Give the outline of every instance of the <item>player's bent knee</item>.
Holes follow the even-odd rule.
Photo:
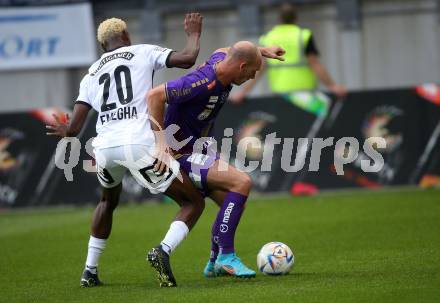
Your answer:
[[[250,176],[246,174],[244,174],[243,181],[242,179],[243,185],[246,189],[250,191],[252,187],[252,180]]]
[[[232,190],[235,191],[244,195],[248,195],[252,187],[252,180],[249,175],[248,175],[245,173],[240,173],[239,177],[235,179],[234,185]]]

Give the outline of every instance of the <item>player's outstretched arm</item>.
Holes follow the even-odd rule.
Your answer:
[[[175,52],[171,53],[169,59],[168,63],[168,67],[176,67],[188,69],[194,65],[196,61],[200,48],[200,39],[202,28],[202,21],[203,17],[198,13],[191,13],[186,15],[184,22],[184,29],[187,36],[187,43],[184,49],[180,51]]]
[[[87,117],[88,113],[90,109],[90,106],[80,103],[76,103],[74,107],[73,115],[71,120],[69,120],[69,116],[65,113],[65,117],[60,117],[54,114],[53,116],[55,121],[52,124],[46,125],[47,135],[63,137],[73,137],[79,134],[82,128]]]
[[[282,56],[285,54],[285,50],[277,45],[272,45],[274,46],[266,47],[258,47],[259,50],[262,56],[269,59],[275,59],[281,61],[285,61],[285,58]],[[225,48],[221,48],[216,50],[214,53],[219,52],[227,53],[230,48],[231,47],[227,47]]]
[[[253,88],[262,76],[266,70],[266,63],[263,59],[262,66],[260,70],[256,75],[254,79],[249,80],[240,91],[236,92],[229,97],[232,103],[237,104],[242,104],[248,94]],[[277,45],[266,47],[258,47],[259,51],[260,51],[262,56],[269,59],[275,59],[281,61],[285,60],[283,56],[285,54],[285,50]]]
[[[264,47],[259,47],[259,51],[260,50],[262,56],[267,58],[270,59],[276,59],[280,61],[285,61],[284,57],[282,56],[285,54],[285,50],[282,48],[276,45],[272,45],[274,46]]]

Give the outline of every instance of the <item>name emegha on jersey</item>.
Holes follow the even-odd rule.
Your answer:
[[[99,65],[94,72],[89,75],[93,76],[107,63],[115,59],[119,59],[120,58],[128,60],[131,60],[134,56],[134,54],[130,52],[120,52],[122,53],[117,53],[107,56],[101,60]]]
[[[117,109],[110,112],[102,113],[99,117],[101,124],[108,123],[106,122],[112,121],[130,119],[137,119],[137,111],[135,106],[125,106],[127,107],[122,107]]]

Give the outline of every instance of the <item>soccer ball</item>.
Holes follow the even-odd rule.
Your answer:
[[[281,275],[289,273],[291,268],[294,263],[294,256],[291,250],[288,246],[283,243],[279,242],[271,242],[264,245],[259,252],[257,256],[257,266],[261,272],[267,275]]]

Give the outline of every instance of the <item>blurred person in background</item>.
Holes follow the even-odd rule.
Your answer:
[[[240,92],[232,94],[230,98],[232,102],[237,104],[242,103],[247,95],[252,89],[263,74],[267,71],[269,85],[272,92],[286,96],[293,103],[308,111],[311,111],[317,114],[325,114],[326,108],[321,108],[320,103],[316,104],[315,98],[308,98],[305,100],[298,99],[295,92],[308,92],[312,93],[316,91],[318,86],[318,78],[324,86],[340,100],[346,96],[347,92],[345,87],[336,83],[332,78],[326,68],[321,62],[319,58],[319,52],[315,42],[311,30],[301,27],[296,24],[297,14],[295,7],[285,2],[281,7],[279,13],[279,24],[277,25],[266,34],[260,37],[259,43],[264,46],[274,45],[278,45],[286,51],[285,57],[285,61],[279,61],[275,60],[263,61],[263,65],[260,71],[253,80],[249,81]]]

